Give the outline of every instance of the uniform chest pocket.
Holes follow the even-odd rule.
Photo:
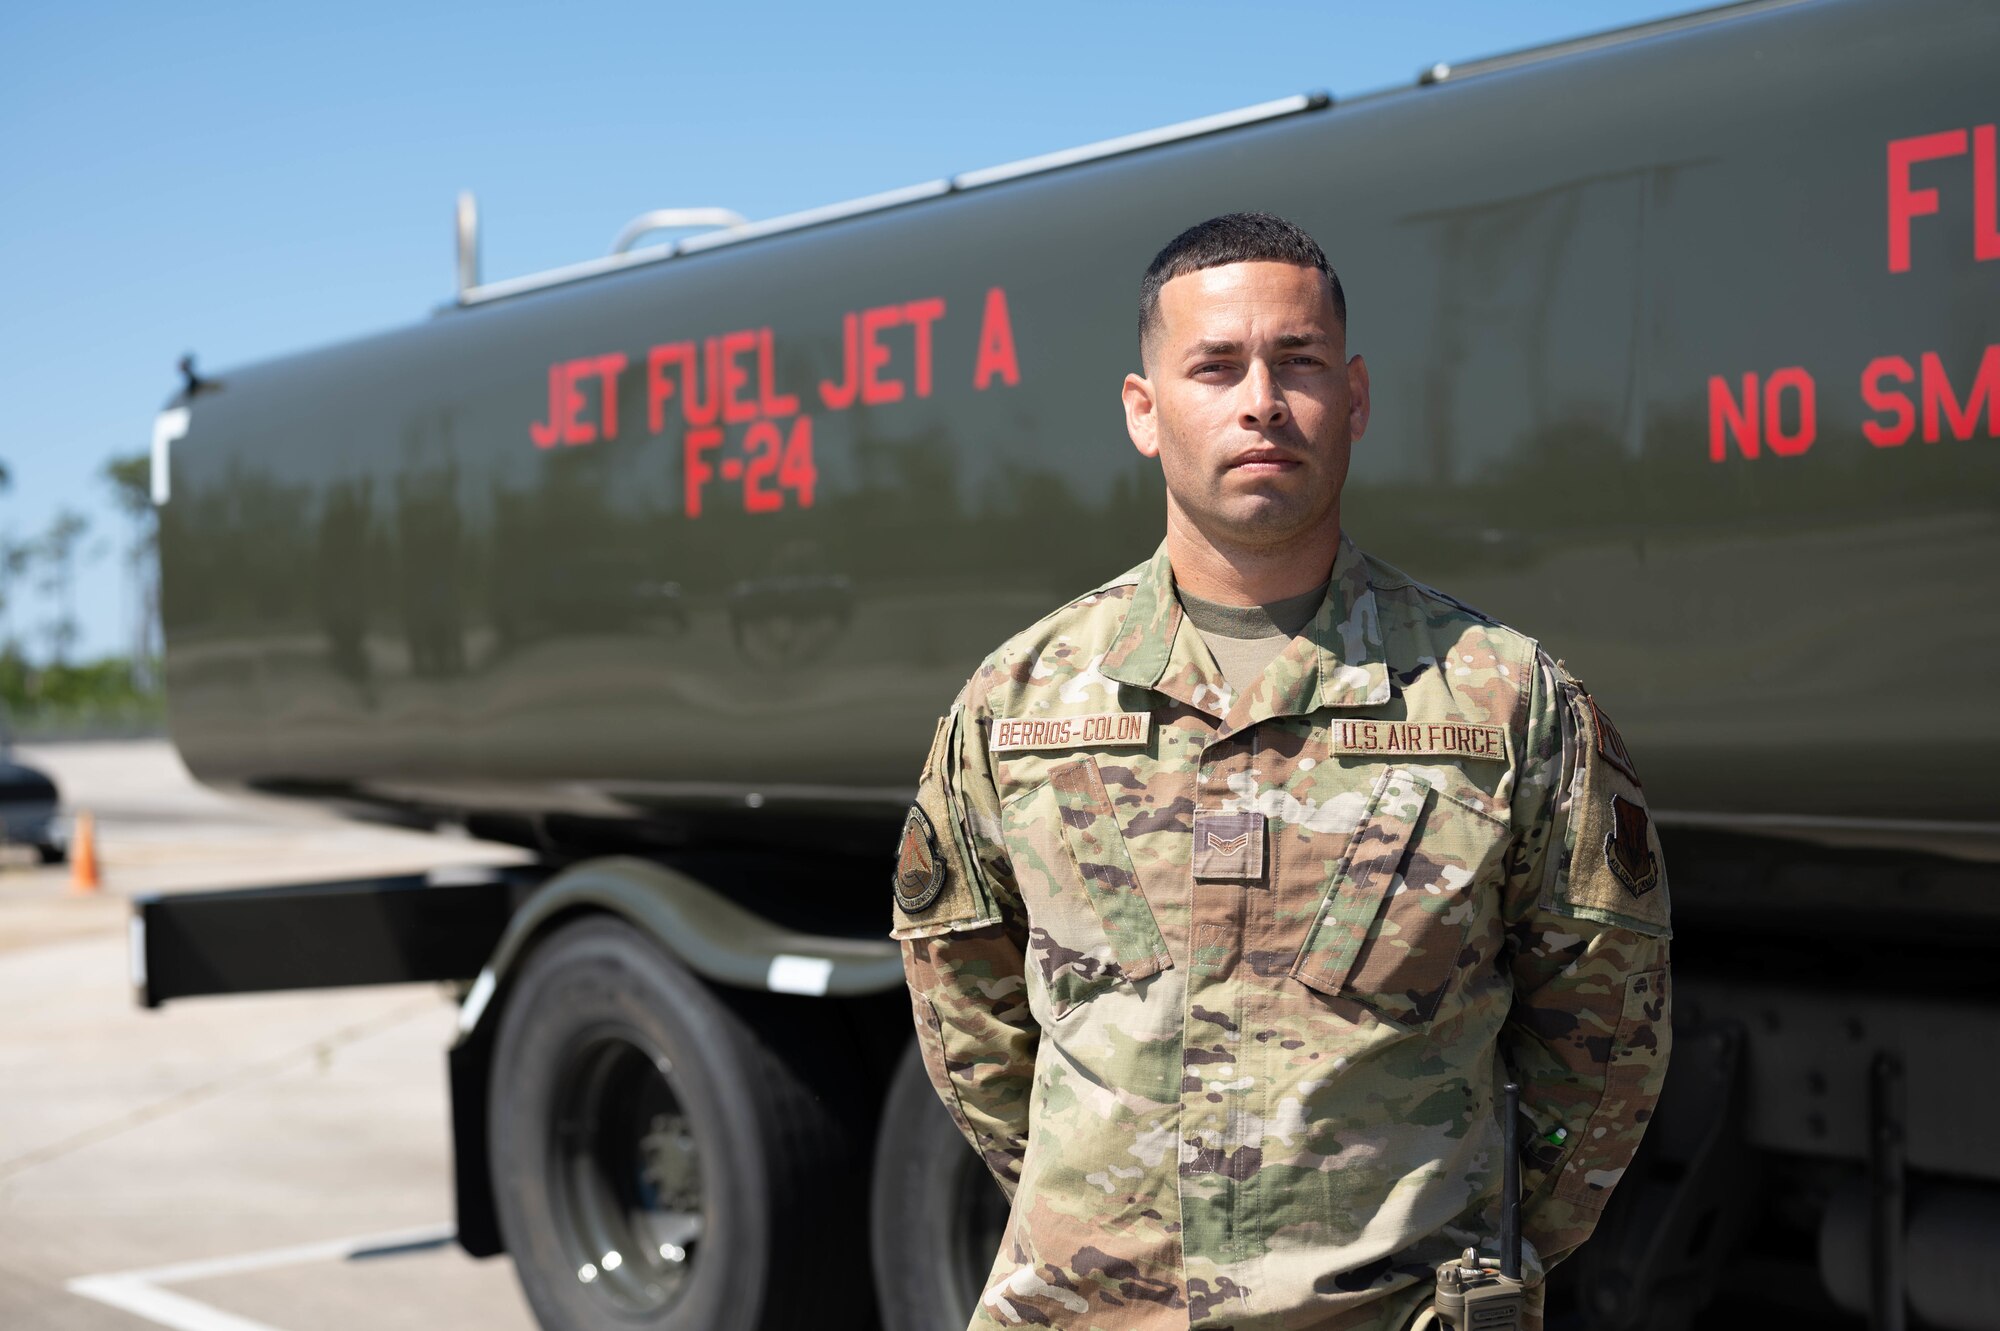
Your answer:
[[[1489,884],[1509,831],[1503,820],[1441,790],[1423,776],[1407,769],[1390,769],[1375,784],[1364,816],[1331,875],[1323,901],[1290,974],[1305,985],[1327,995],[1357,999],[1398,1025],[1420,1025],[1431,1020],[1466,959],[1468,929],[1480,912],[1482,885]]]
[[[1154,974],[1171,964],[1153,913],[1140,888],[1116,815],[1093,760],[1085,755],[1051,768],[1046,781],[1008,803],[1002,810],[1003,833],[1029,919],[1030,959],[1058,1017],[1099,990]]]

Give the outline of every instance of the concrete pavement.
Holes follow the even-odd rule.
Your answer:
[[[450,995],[431,985],[183,1001],[149,1014],[132,1004],[126,949],[127,898],[138,893],[356,876],[522,858],[504,847],[352,824],[286,808],[233,802],[192,784],[164,741],[21,747],[19,757],[55,776],[68,806],[94,812],[105,887],[96,897],[71,896],[66,868],[33,865],[31,854],[0,863],[0,1327],[57,1331],[130,1331],[156,1324],[201,1331],[469,1328],[527,1331],[533,1326],[505,1259],[474,1263],[449,1244],[353,1257],[342,1241],[361,1236],[436,1234],[451,1221],[450,1162],[443,1055],[454,1019]],[[71,1292],[71,1282],[138,1271],[141,1276],[84,1284],[98,1299]]]

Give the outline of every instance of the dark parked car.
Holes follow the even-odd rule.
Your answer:
[[[0,710],[0,840],[7,844],[33,845],[42,864],[59,864],[67,859],[67,835],[59,831],[56,816],[61,799],[54,781],[41,771],[14,760],[11,720]]]

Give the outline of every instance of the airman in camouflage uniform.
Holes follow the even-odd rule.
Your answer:
[[[1499,1232],[1500,1086],[1517,1078],[1527,1119],[1523,1220],[1529,1282],[1583,1241],[1636,1147],[1661,1085],[1668,1050],[1667,885],[1637,775],[1617,733],[1583,687],[1531,640],[1370,558],[1338,534],[1318,613],[1246,687],[1233,687],[1184,611],[1172,537],[1150,561],[1061,608],[987,658],[939,725],[904,834],[894,894],[922,1053],[941,1100],[1014,1203],[973,1327],[1310,1329],[1403,1327],[1427,1301],[1436,1264]]]

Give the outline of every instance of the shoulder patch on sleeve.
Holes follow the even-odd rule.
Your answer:
[[[1650,816],[1632,759],[1614,725],[1582,685],[1558,667],[1563,783],[1556,802],[1562,835],[1544,895],[1545,906],[1557,912],[1620,926],[1649,936],[1668,937],[1671,933],[1667,876],[1657,832]]]
[[[934,905],[946,879],[946,869],[940,853],[934,826],[920,804],[913,804],[906,816],[901,838],[894,888],[896,905],[907,915],[921,915]]]
[[[1000,918],[980,878],[956,786],[963,769],[958,752],[967,728],[962,707],[955,706],[939,723],[919,781],[918,797],[904,818],[892,880],[894,918],[891,936],[898,939],[924,937],[980,927]]]

